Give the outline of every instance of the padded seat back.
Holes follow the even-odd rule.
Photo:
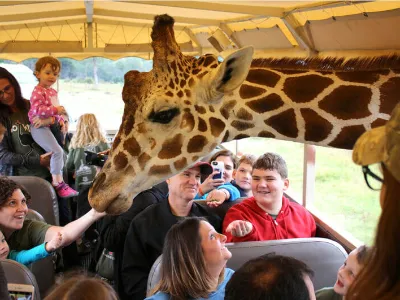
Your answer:
[[[315,290],[325,287],[333,286],[337,277],[337,272],[339,268],[343,263],[347,257],[347,253],[341,245],[328,239],[318,238],[304,238],[300,239],[291,239],[253,242],[231,243],[227,244],[227,248],[232,252],[232,257],[227,263],[227,267],[236,270],[249,260],[265,254],[272,253],[293,257],[307,264],[314,272],[314,276],[312,280],[314,284]],[[153,265],[150,272],[147,285],[147,294],[154,289],[160,279],[161,255]]]
[[[59,215],[58,202],[56,194],[53,188],[50,183],[43,179],[38,177],[30,176],[10,176],[9,178],[13,180],[25,188],[32,198],[28,207],[38,212],[44,218],[46,223],[53,225],[59,225]]]
[[[232,252],[232,257],[227,263],[227,267],[235,270],[241,267],[246,261],[268,253],[273,253],[293,257],[307,264],[314,272],[314,276],[312,280],[314,284],[315,290],[325,287],[333,286],[336,280],[338,270],[348,256],[343,247],[338,243],[328,239],[318,238],[300,238],[298,239],[291,239],[253,242],[231,243],[227,244],[227,248]]]
[[[33,285],[35,290],[34,295],[34,299],[40,300],[41,296],[37,282],[35,277],[29,269],[25,266],[13,260],[6,259],[6,260],[1,261],[2,266],[8,283],[21,284]]]

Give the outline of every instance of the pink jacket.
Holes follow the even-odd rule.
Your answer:
[[[29,109],[28,116],[31,123],[34,116],[38,116],[42,119],[48,118],[54,116],[59,120],[58,113],[56,106],[58,106],[58,100],[57,91],[51,88],[47,89],[38,85],[34,89],[30,98],[31,104],[30,111]]]

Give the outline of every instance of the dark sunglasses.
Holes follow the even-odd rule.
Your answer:
[[[0,99],[3,98],[5,93],[10,94],[12,86],[10,85],[12,84],[8,85],[2,90],[0,90]]]
[[[362,169],[367,186],[372,190],[374,190],[376,191],[381,189],[381,186],[383,182],[383,178],[382,178],[374,173],[370,170],[369,166],[363,166]]]

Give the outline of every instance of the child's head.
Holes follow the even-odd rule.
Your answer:
[[[336,282],[334,286],[334,291],[338,294],[345,296],[349,288],[365,264],[370,250],[371,249],[364,245],[353,250],[349,255],[343,265],[339,268]]]
[[[0,260],[3,260],[7,258],[9,253],[9,247],[4,235],[0,229]]]
[[[256,201],[262,207],[267,207],[282,201],[283,192],[289,187],[288,172],[285,160],[280,155],[273,153],[265,153],[259,157],[253,165],[252,178],[252,191]]]
[[[37,78],[39,80],[39,84],[47,88],[48,87],[52,86],[57,80],[61,69],[61,65],[59,61],[55,58],[51,56],[46,56],[39,59],[38,60],[35,65],[35,70],[34,74]]]
[[[0,122],[0,143],[1,143],[4,137],[6,130],[6,129]]]
[[[256,160],[256,156],[249,154],[245,154],[240,157],[240,158],[238,162],[238,166],[237,168],[234,172],[234,178],[236,183],[239,187],[245,191],[251,191],[251,181],[252,183],[251,176],[253,165]]]

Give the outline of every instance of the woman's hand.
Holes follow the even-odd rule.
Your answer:
[[[45,248],[48,253],[53,252],[61,247],[62,243],[63,236],[61,232],[58,232],[50,241],[46,243]]]
[[[53,123],[53,117],[50,117],[45,119],[41,119],[37,116],[34,116],[32,119],[32,126],[33,124],[34,128],[38,128],[49,125]]]
[[[53,153],[54,152],[49,152],[47,153],[46,153],[42,155],[40,155],[40,165],[49,169],[50,167],[50,160],[51,156]]]
[[[230,195],[228,191],[225,189],[220,189],[218,190],[214,190],[210,192],[207,196],[206,201],[207,199],[207,205],[210,207],[216,207],[222,204],[225,200],[229,199]]]
[[[201,183],[200,189],[203,195],[213,190],[217,187],[225,183],[223,179],[213,179],[213,176],[219,173],[219,171],[215,171],[207,177],[202,184]]]

